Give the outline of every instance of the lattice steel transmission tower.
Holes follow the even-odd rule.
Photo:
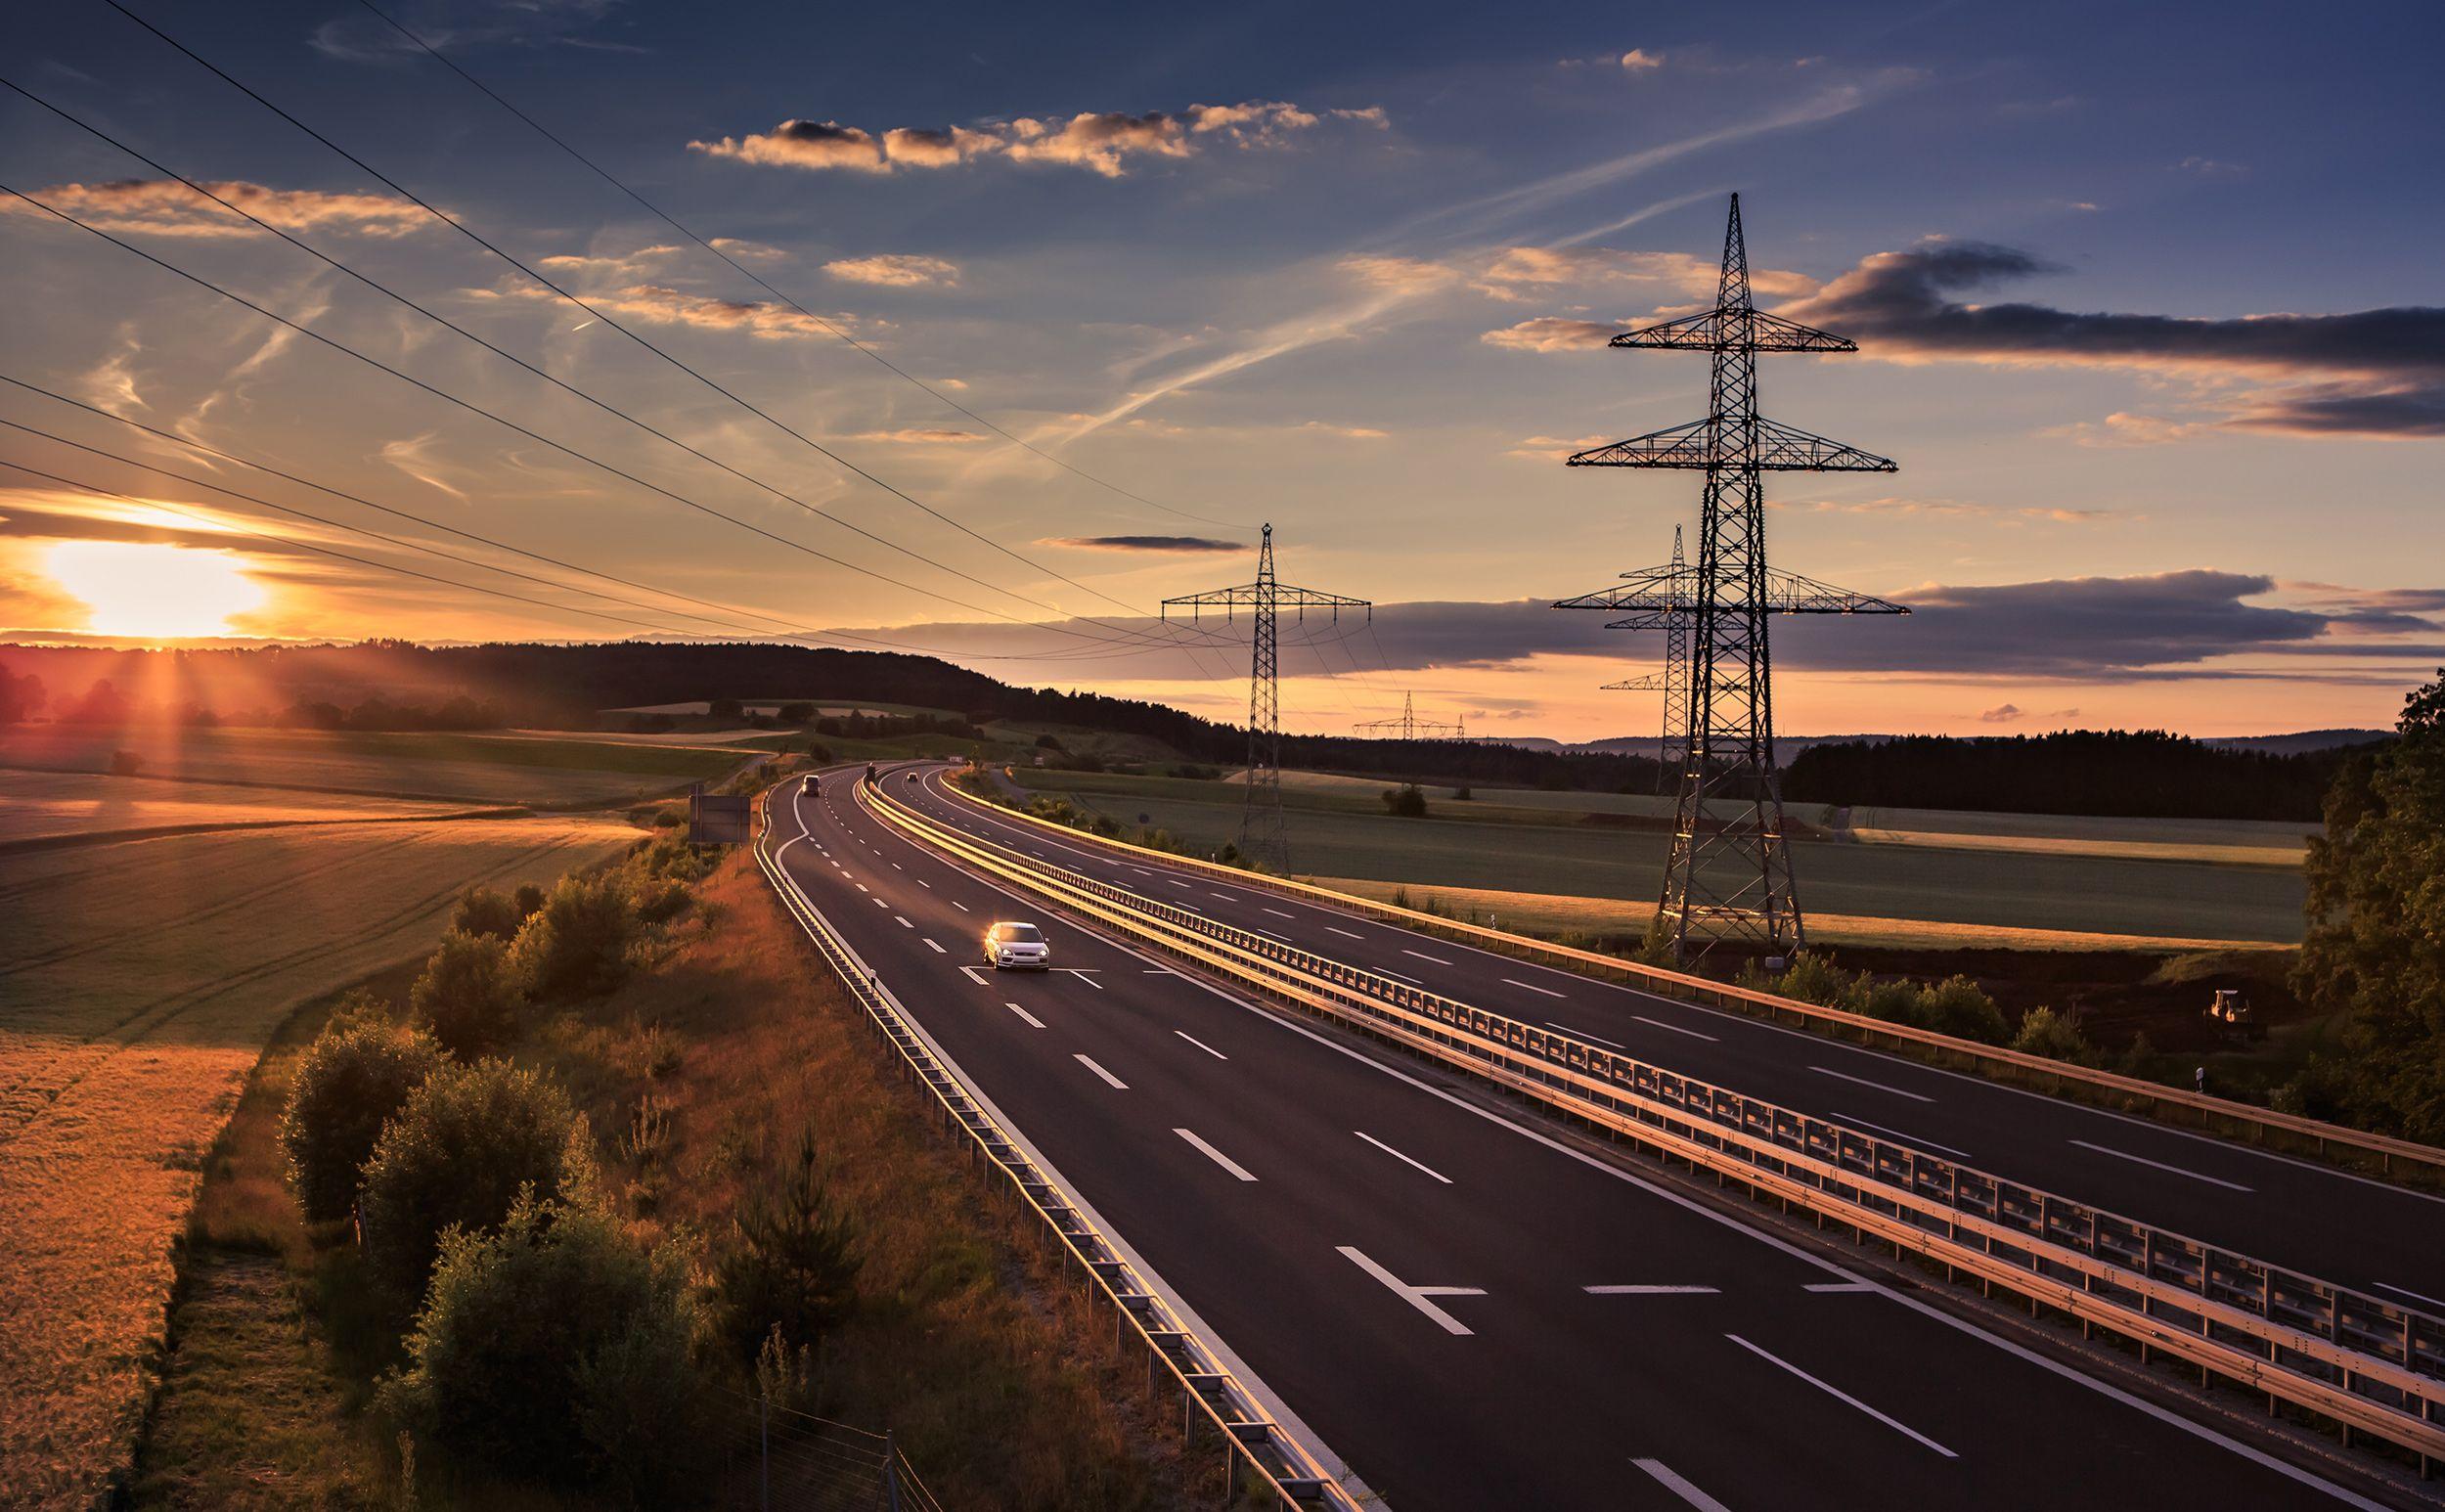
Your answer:
[[[1738,198],[1732,196],[1716,303],[1708,311],[1615,336],[1611,347],[1700,350],[1712,354],[1710,412],[1702,420],[1572,456],[1568,466],[1680,468],[1704,471],[1698,561],[1685,580],[1670,567],[1627,575],[1625,586],[1559,604],[1633,611],[1620,628],[1667,628],[1682,613],[1690,618],[1685,657],[1687,703],[1672,849],[1665,875],[1658,920],[1683,962],[1727,938],[1785,956],[1805,944],[1773,757],[1769,616],[1778,613],[1907,613],[1901,606],[1767,568],[1761,476],[1767,470],[1894,471],[1892,461],[1763,419],[1756,412],[1756,355],[1762,352],[1830,353],[1856,351],[1852,341],[1754,308]]]
[[[1652,628],[1660,624],[1667,634],[1663,670],[1602,686],[1604,690],[1663,691],[1664,695],[1658,754],[1657,792],[1666,794],[1682,762],[1688,728],[1688,651],[1693,584],[1685,557],[1682,527],[1674,526],[1671,560],[1666,567],[1622,575],[1625,578],[1661,576],[1670,601],[1648,621],[1613,623],[1606,628]],[[1581,607],[1576,600],[1564,600],[1555,606]]]
[[[1172,607],[1188,607],[1201,620],[1204,607],[1222,607],[1232,620],[1241,606],[1252,608],[1252,664],[1247,788],[1237,848],[1250,861],[1278,872],[1289,869],[1280,792],[1280,740],[1277,661],[1277,618],[1280,607],[1293,607],[1303,622],[1307,607],[1330,608],[1336,623],[1342,608],[1364,609],[1371,621],[1371,601],[1278,583],[1275,575],[1271,524],[1263,525],[1258,575],[1252,584],[1163,600],[1164,618]]]
[[[1404,691],[1403,709],[1401,715],[1356,724],[1353,728],[1356,734],[1377,738],[1419,739],[1466,739],[1465,721],[1454,723],[1420,719],[1414,713],[1412,692]]]

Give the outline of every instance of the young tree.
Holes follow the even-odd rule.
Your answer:
[[[716,1267],[716,1290],[722,1302],[725,1331],[743,1359],[752,1359],[777,1328],[785,1348],[806,1348],[849,1315],[856,1302],[855,1281],[861,1267],[855,1223],[834,1209],[812,1131],[802,1131],[791,1162],[775,1185],[748,1205],[736,1221],[735,1242]]]
[[[411,991],[411,1010],[453,1056],[468,1062],[515,1038],[524,990],[509,960],[510,942],[494,933],[463,933],[455,930],[444,938]],[[491,897],[507,910],[508,902],[494,893]]]
[[[289,1185],[309,1222],[326,1222],[347,1216],[358,1197],[362,1171],[384,1126],[409,1097],[445,1061],[439,1046],[426,1035],[400,1029],[383,1019],[379,1005],[362,995],[351,1000],[326,1026],[300,1061],[279,1131]]]
[[[2325,802],[2326,834],[2309,842],[2306,938],[2292,979],[2301,1000],[2317,1009],[2347,1013],[2349,1047],[2341,1097],[2345,1110],[2365,1126],[2430,1143],[2445,1141],[2445,669],[2438,679],[2410,694],[2393,743],[2355,757],[2338,776]]]
[[[619,982],[628,970],[630,947],[641,937],[644,925],[625,878],[607,873],[590,877],[564,876],[546,899],[541,909],[524,922],[511,950],[511,969],[538,1001],[583,997],[604,992]]]

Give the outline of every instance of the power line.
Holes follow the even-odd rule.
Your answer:
[[[8,194],[126,251],[333,350],[337,351],[433,396],[644,489],[779,544],[845,569],[913,593],[1010,623],[1024,623],[1013,616],[899,579],[769,530],[653,483],[424,381],[130,244],[22,191],[0,182],[0,193]],[[1045,628],[1079,639],[1108,645],[1131,644],[1048,624]]]
[[[774,486],[569,383],[316,247],[10,79],[0,77],[3,86],[237,215],[359,283],[588,404],[751,485],[865,538],[959,578],[1058,616],[1076,618],[1057,606],[936,560]],[[1089,615],[1087,622],[1150,640],[1162,639],[1129,627],[1111,625]]]
[[[368,0],[358,0],[365,9],[486,97],[666,224],[794,311],[952,410],[1029,452],[1084,479],[1120,496],[1183,518],[1234,528],[1247,528],[1247,522],[1222,519],[1168,505],[1115,484],[1023,439],[897,365],[879,351],[812,311],[650,200],[432,46],[422,36]]]
[[[454,216],[447,215],[416,194],[129,9],[118,0],[105,0],[114,10],[438,220],[511,265],[532,281],[579,308],[708,388],[852,473],[934,518],[1031,568],[1137,615],[1147,612],[1037,562],[992,539],[814,440],[620,323],[617,319],[536,271]]]
[[[277,545],[310,551],[383,570],[399,572],[426,581],[537,606],[554,612],[578,614],[642,628],[672,637],[692,640],[704,640],[703,632],[679,630],[660,623],[545,600],[523,595],[467,583],[325,548],[300,539],[232,525],[162,501],[145,499],[36,468],[15,461],[0,458],[0,465],[69,488],[163,510],[194,520],[215,530],[230,530]],[[405,540],[294,508],[206,480],[194,478],[155,465],[79,443],[1,417],[0,425],[142,470],[149,471],[286,514],[410,551],[514,577],[564,592],[576,592],[658,613],[672,612],[616,596],[561,583],[442,550],[427,543]],[[934,654],[927,649],[843,631],[789,627],[779,632],[742,627],[733,623],[723,628],[755,636],[778,636],[791,640],[836,640],[923,654]],[[363,500],[354,501],[446,530],[454,528]],[[992,656],[979,659],[1009,660],[1061,659],[1058,652],[1039,657]],[[341,498],[355,498],[302,479],[292,480]],[[723,622],[682,612],[680,617],[716,625]],[[754,616],[787,626],[788,622],[767,614]],[[1108,655],[1144,654],[1144,649],[1104,653]],[[536,556],[513,547],[500,547],[522,556]],[[284,477],[291,476],[272,468],[257,468]],[[232,459],[244,466],[257,467],[241,459]],[[590,573],[590,569],[572,566],[570,570]],[[664,592],[641,584],[648,592]]]

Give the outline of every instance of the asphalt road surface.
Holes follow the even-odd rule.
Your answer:
[[[2367,1503],[2239,1443],[2101,1385],[1842,1267],[1839,1245],[1818,1256],[1440,1089],[1412,1070],[1185,975],[965,871],[867,814],[854,772],[777,789],[771,820],[779,864],[982,1095],[1212,1339],[1235,1354],[1267,1404],[1400,1512],[1515,1506],[1620,1508],[2155,1505],[2301,1506]],[[1061,969],[1026,976],[984,969],[979,937],[999,917],[1044,926]]]
[[[1068,841],[942,790],[948,773],[936,767],[914,784],[892,779],[891,795],[970,831],[1165,902],[1494,1011],[1544,1025],[1754,1097],[1881,1134],[2180,1234],[2445,1317],[2445,1198],[2296,1159],[1855,1047],[1807,1033],[1420,935],[1409,930],[1150,863],[1135,864],[1089,841]]]

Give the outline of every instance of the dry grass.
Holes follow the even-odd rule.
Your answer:
[[[1178,1402],[1141,1409],[1143,1358],[1111,1359],[1109,1314],[1085,1322],[1074,1278],[1064,1286],[1042,1245],[1036,1220],[992,1194],[931,1127],[915,1092],[894,1077],[882,1048],[743,855],[700,886],[700,926],[660,969],[556,1028],[521,1054],[561,1076],[612,1148],[605,1158],[632,1208],[661,1226],[725,1237],[734,1212],[807,1126],[833,1166],[834,1196],[862,1224],[861,1312],[826,1345],[816,1412],[858,1424],[887,1424],[944,1505],[971,1508],[1135,1508],[1173,1505],[1165,1430],[1178,1419]],[[648,1096],[663,1122],[645,1149],[614,1141]]]
[[[1822,944],[1932,950],[1996,950],[2076,952],[2120,951],[2169,954],[2198,951],[2280,953],[2287,948],[2252,942],[1990,926],[1812,912],[1806,916],[1810,938]],[[1397,891],[1405,891],[1412,907],[1427,908],[1430,901],[1454,918],[1536,935],[1642,936],[1654,918],[1654,905],[1611,899],[1441,886],[1402,885],[1368,879],[1317,877],[1317,885],[1388,903]]]
[[[2112,839],[2109,838],[1861,828],[1850,831],[1861,843],[2036,855],[2082,856],[2129,860],[2195,862],[2216,865],[2298,868],[2306,857],[2306,840],[2285,845],[2258,845]]]
[[[124,1469],[161,1337],[177,1244],[209,1147],[266,1040],[298,1003],[428,947],[455,893],[468,883],[542,880],[629,843],[636,831],[601,820],[542,819],[338,824],[200,834],[0,856],[0,908],[9,919],[10,956],[0,963],[0,1505],[84,1506]]]
[[[347,794],[310,795],[274,789],[90,773],[61,773],[0,770],[0,850],[22,841],[211,826],[403,818],[441,818],[458,811],[454,805]]]

